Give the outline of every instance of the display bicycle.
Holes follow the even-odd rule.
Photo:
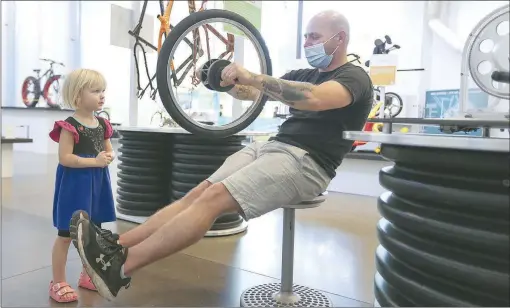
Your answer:
[[[21,92],[23,103],[30,108],[36,107],[42,95],[48,106],[54,108],[60,108],[60,105],[58,101],[61,86],[59,81],[64,77],[59,74],[55,74],[53,67],[54,65],[65,66],[63,63],[52,60],[51,59],[41,58],[41,61],[49,62],[50,67],[40,76],[41,69],[32,69],[36,76],[29,76],[25,78],[22,84]],[[41,91],[42,82],[42,78],[46,78],[44,85]],[[55,97],[50,93],[51,89],[55,91]]]
[[[386,103],[384,105],[385,110],[384,111],[385,115],[392,118],[399,115],[403,109],[403,101],[400,95],[394,92],[385,92],[385,99]],[[374,98],[372,108],[376,112],[373,117],[379,117],[380,113],[380,108],[382,104],[378,104],[381,100],[380,90],[379,87],[374,87]],[[348,62],[358,62],[360,65],[361,63],[359,54],[351,53],[346,56],[354,58]],[[369,63],[368,60],[365,65]]]
[[[142,98],[147,90],[150,88],[150,97],[154,100],[156,96],[158,89],[154,87],[152,83],[158,74],[150,76],[146,53],[144,45],[160,53],[164,41],[174,27],[171,23],[171,14],[175,0],[168,1],[165,8],[163,1],[159,0],[160,13],[157,17],[160,22],[157,47],[153,45],[145,39],[140,36],[141,31],[148,3],[148,0],[144,0],[140,16],[137,24],[134,29],[127,32],[136,39],[133,48],[135,66],[137,73],[137,85],[138,97]],[[170,67],[172,71],[172,80],[177,87],[183,82],[187,74],[192,68],[196,69],[195,65],[198,59],[203,56],[204,52],[201,46],[200,34],[196,30],[194,34],[193,44],[188,38],[184,37],[183,40],[192,50],[191,54],[175,69],[174,61],[170,61]],[[223,43],[225,50],[217,59],[224,59],[231,60],[234,50],[234,36],[230,33],[226,37],[222,35],[213,27],[209,25],[204,25],[205,39],[209,40],[209,33],[211,33]],[[144,88],[141,87],[137,48],[141,50],[144,61],[144,65],[148,82]],[[189,15],[193,14],[197,12],[194,0],[187,0]],[[198,12],[203,12],[206,8],[207,0],[203,0]],[[209,45],[207,45],[207,50],[208,56],[210,56]],[[184,69],[180,77],[176,76]],[[198,81],[194,80],[195,85]]]

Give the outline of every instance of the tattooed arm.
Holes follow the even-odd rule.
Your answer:
[[[371,83],[367,74],[363,70],[355,71],[349,71],[334,79],[323,83],[319,85],[303,82],[291,81],[292,77],[288,74],[284,75],[285,78],[276,78],[262,74],[254,74],[234,62],[225,67],[222,72],[220,85],[225,86],[231,84],[237,85],[229,92],[232,96],[240,99],[243,97],[256,98],[258,94],[255,89],[261,92],[274,100],[279,101],[296,109],[314,111],[318,111],[341,108],[345,107],[349,105],[369,89],[371,90]],[[361,72],[365,75],[361,76]]]
[[[226,93],[230,94],[233,97],[240,100],[249,101],[255,101],[258,97],[261,91],[251,86],[243,85],[235,85],[231,90]],[[277,99],[272,99],[274,98],[268,96],[268,101],[274,101]]]
[[[318,111],[345,107],[349,105],[353,100],[351,93],[347,88],[337,81],[330,81],[317,85],[305,82],[299,82],[280,79],[265,75],[261,75],[251,74],[252,78],[246,82],[247,84],[261,91],[270,97],[296,109],[303,110]]]
[[[254,101],[258,96],[260,92],[259,90],[253,87],[245,85],[235,85],[231,90],[227,92],[228,94],[237,99],[247,101]]]

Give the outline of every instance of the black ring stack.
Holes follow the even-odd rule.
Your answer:
[[[509,306],[509,162],[508,153],[430,148],[383,144],[381,154],[386,158],[395,162],[394,166],[382,168],[379,175],[381,185],[389,191],[379,197],[378,208],[383,218],[378,222],[377,230],[380,243],[376,253],[375,297],[380,306],[408,306],[433,307],[437,306],[490,307]]]
[[[141,216],[150,216],[161,208],[169,204],[169,188],[168,190],[170,163],[167,156],[169,149],[171,135],[162,133],[150,133],[122,131],[119,142],[121,146],[119,149],[120,154],[118,158],[120,162],[118,168],[117,210],[121,213],[126,215]]]

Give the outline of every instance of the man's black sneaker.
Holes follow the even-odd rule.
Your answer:
[[[78,210],[73,213],[70,223],[70,235],[72,239],[72,242],[76,249],[78,249],[78,244],[76,240],[77,236],[77,230],[78,222],[83,219],[89,221],[89,224],[95,228],[98,233],[102,234],[102,237],[109,241],[113,243],[118,243],[119,235],[114,233],[109,230],[100,228],[90,221],[89,216],[84,210]]]
[[[123,247],[107,238],[87,219],[82,217],[77,221],[76,232],[72,240],[77,242],[78,252],[87,272],[95,285],[99,294],[110,301],[114,299],[122,287],[128,288],[131,280],[131,278],[124,276],[122,267],[126,260],[129,249]]]

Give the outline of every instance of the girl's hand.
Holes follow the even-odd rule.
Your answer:
[[[111,159],[104,150],[97,155],[95,159],[98,167],[106,167],[111,161]]]
[[[110,158],[110,162],[112,162],[115,158],[115,152],[111,151],[112,152],[106,152],[106,155]]]

